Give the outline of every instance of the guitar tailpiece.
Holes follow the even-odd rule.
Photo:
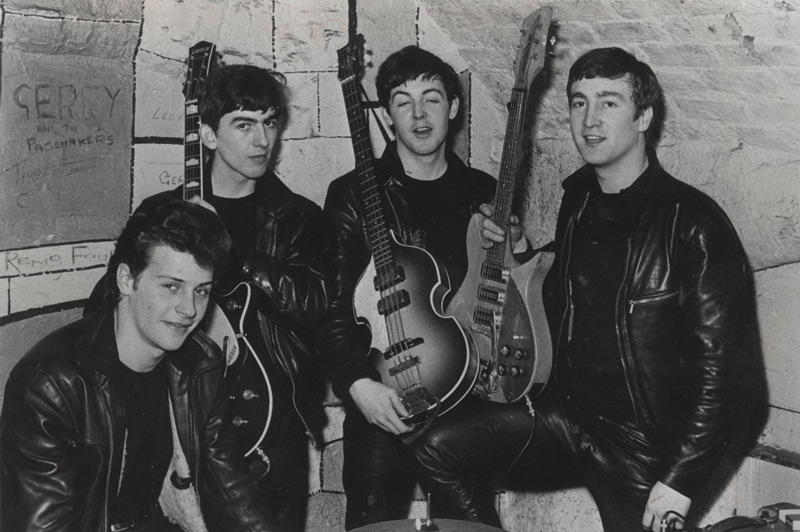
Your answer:
[[[268,456],[264,453],[262,449],[258,448],[256,448],[256,452],[261,459],[266,465],[266,469],[265,474],[270,471],[271,467],[271,462]]]
[[[525,397],[526,404],[528,408],[528,410],[533,419],[535,419],[536,415],[535,410],[532,404],[530,397],[526,394]]]

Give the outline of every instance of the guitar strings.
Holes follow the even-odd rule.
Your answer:
[[[369,242],[377,249],[371,249],[379,286],[383,286],[383,280],[390,280],[388,288],[379,291],[382,300],[388,303],[384,315],[389,342],[388,351],[391,357],[393,366],[397,368],[412,358],[403,351],[397,354],[391,353],[394,346],[402,347],[400,343],[405,339],[405,328],[401,309],[393,310],[393,305],[400,303],[400,292],[394,283],[396,271],[390,245],[388,233],[383,216],[381,200],[377,190],[372,162],[371,146],[366,135],[356,135],[357,131],[353,131],[353,142],[356,153],[356,165],[360,176],[367,172],[368,186],[362,186],[361,190],[367,225],[377,232],[377,242]],[[348,114],[360,132],[368,132],[368,125],[364,116],[355,80],[352,79],[343,83]],[[410,364],[416,374],[416,383],[408,373],[408,368],[395,372],[394,377],[400,391],[410,391],[415,384],[423,385],[419,368],[415,364]]]

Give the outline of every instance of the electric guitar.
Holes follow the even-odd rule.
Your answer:
[[[481,216],[476,214],[473,218],[467,235],[468,269],[465,280],[447,308],[447,314],[453,316],[471,333],[481,361],[474,393],[491,401],[509,403],[517,401],[529,394],[535,395],[543,388],[549,376],[552,359],[551,339],[542,301],[542,283],[553,262],[553,253],[538,253],[533,259],[518,267],[508,268],[505,262],[508,245],[496,245],[487,250],[481,247]],[[503,229],[508,231],[519,160],[519,148],[529,88],[544,66],[548,34],[552,16],[552,7],[543,7],[525,18],[516,59],[516,77],[511,99],[499,176],[494,199],[491,220]]]
[[[371,337],[370,362],[380,375],[383,384],[396,389],[409,412],[406,422],[414,423],[430,419],[449,410],[470,392],[476,377],[477,362],[469,337],[454,318],[444,317],[442,305],[444,296],[449,290],[445,273],[431,255],[421,248],[402,244],[388,227],[376,178],[366,116],[363,111],[358,89],[364,45],[363,35],[358,35],[338,51],[338,76],[342,86],[359,179],[364,225],[372,255],[371,261],[359,281],[354,294],[354,306],[357,321],[370,329]]]
[[[226,294],[214,294],[214,301],[210,302],[204,320],[204,331],[222,348],[226,361],[225,381],[231,394],[231,410],[234,416],[232,420],[236,434],[246,451],[245,457],[255,453],[268,464],[266,456],[261,449],[271,440],[278,425],[274,422],[275,400],[268,372],[249,339],[246,331],[252,330],[259,335],[253,302],[254,292],[249,283],[241,282]],[[197,94],[200,87],[216,64],[216,52],[214,44],[202,41],[190,48],[187,74],[183,90],[185,98],[184,181],[184,200],[204,196],[204,166],[203,145],[200,138],[200,119]]]

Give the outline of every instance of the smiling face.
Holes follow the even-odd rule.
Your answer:
[[[572,135],[575,144],[585,162],[594,166],[598,176],[612,178],[620,175],[637,177],[642,171],[642,161],[646,162],[645,150],[646,146],[645,134],[652,118],[652,108],[648,108],[637,117],[628,74],[615,80],[601,77],[580,79],[574,82],[570,88],[570,109],[569,116]]]
[[[135,278],[126,264],[121,264],[117,271],[117,283],[121,296],[116,313],[116,337],[121,361],[135,371],[149,371],[161,360],[166,352],[178,349],[203,318],[207,306],[213,279],[213,271],[199,266],[191,254],[177,251],[167,245],[158,245],[153,248],[148,266]]]
[[[273,107],[267,111],[250,111],[238,110],[222,115],[216,131],[204,123],[201,127],[201,134],[204,145],[216,151],[211,170],[214,181],[227,180],[235,184],[241,184],[260,178],[268,169],[279,134],[279,122],[276,111]]]
[[[454,98],[452,102],[448,100],[448,96],[443,83],[439,78],[425,79],[418,77],[392,89],[389,96],[389,108],[383,109],[385,120],[393,126],[397,140],[398,153],[402,156],[422,157],[440,154],[444,149],[450,121],[457,115],[459,99]]]

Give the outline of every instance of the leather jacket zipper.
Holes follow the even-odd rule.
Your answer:
[[[631,403],[637,422],[641,422],[642,417],[639,404],[635,399],[634,391],[632,388],[632,380],[629,359],[631,350],[629,345],[628,332],[627,328],[624,322],[624,318],[620,315],[620,311],[624,309],[622,302],[624,299],[624,293],[628,281],[630,256],[632,249],[632,240],[629,235],[626,240],[626,252],[623,276],[617,297],[615,326],[619,340],[620,358],[625,376],[626,385]]]
[[[636,306],[649,304],[656,303],[669,299],[678,295],[680,291],[676,291],[648,296],[636,299],[630,299],[628,302],[628,314],[632,314]]]

